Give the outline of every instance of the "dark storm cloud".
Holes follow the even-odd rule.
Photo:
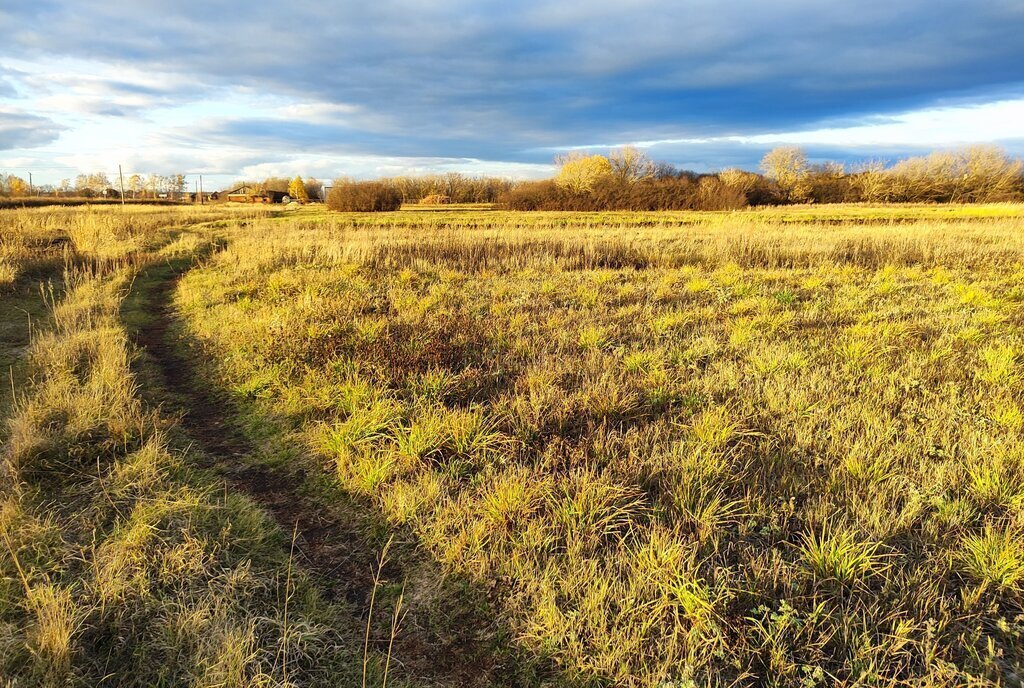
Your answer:
[[[961,99],[971,102],[1009,92],[1020,93],[1024,55],[1024,1],[920,0],[823,3],[817,0],[715,2],[711,0],[527,3],[409,1],[250,3],[240,12],[236,3],[185,0],[178,3],[44,0],[15,6],[0,13],[1,57],[68,56],[136,66],[183,75],[194,84],[245,86],[306,100],[347,104],[386,118],[387,127],[268,122],[221,122],[220,131],[263,135],[291,144],[408,155],[446,155],[511,160],[539,160],[538,148],[594,142],[759,133],[829,121],[859,122],[864,117]],[[161,103],[190,94],[134,93]]]

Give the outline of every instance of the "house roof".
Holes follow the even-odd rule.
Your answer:
[[[250,185],[244,185],[226,192],[227,196],[236,195],[269,196],[284,196],[288,193],[283,191],[269,190],[255,191]]]

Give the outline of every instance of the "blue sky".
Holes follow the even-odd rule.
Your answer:
[[[814,159],[892,159],[929,150],[979,142],[994,142],[1019,156],[1024,148],[1024,0],[782,0],[777,2],[690,0],[519,2],[392,1],[260,3],[126,0],[0,0],[0,170],[49,182],[90,170],[202,174],[215,186],[235,178],[293,174],[366,177],[444,171],[529,177],[548,176],[557,151],[638,144],[653,157],[701,171],[736,166],[754,169],[765,150],[780,144],[803,145]]]

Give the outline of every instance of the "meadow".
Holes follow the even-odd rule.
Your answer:
[[[492,685],[639,686],[1016,685],[1024,674],[1024,206],[795,206],[732,212],[543,213],[461,210],[344,215],[315,209],[272,211],[138,209],[129,223],[118,210],[12,211],[0,217],[10,285],[43,274],[26,266],[59,253],[63,273],[46,323],[32,341],[4,442],[3,584],[0,668],[25,682],[94,681],[114,669],[139,683],[188,681],[197,685]],[[180,428],[144,340],[162,283],[171,309],[165,342],[191,369],[176,403],[202,405],[245,441],[240,461],[282,477],[267,489],[355,523],[307,532],[376,575],[336,601],[323,595],[330,573],[289,557],[297,542],[275,499],[224,479],[183,411]],[[461,667],[446,675],[426,673],[429,655]]]
[[[201,449],[183,434],[174,417],[163,412],[154,396],[160,393],[125,322],[150,315],[132,312],[133,284],[148,268],[185,261],[208,245],[211,230],[219,224],[245,222],[259,213],[134,207],[8,211],[0,219],[4,260],[12,279],[0,289],[3,340],[13,399],[4,398],[0,484],[0,678],[5,686],[119,685],[284,686],[299,674],[303,685],[352,685],[377,670],[377,658],[360,659],[357,640],[359,621],[353,611],[325,601],[289,557],[288,535],[247,497],[225,490],[224,481],[205,469]]]

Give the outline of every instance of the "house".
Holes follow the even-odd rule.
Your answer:
[[[248,185],[244,185],[228,192],[225,196],[228,202],[255,203],[282,203],[287,196],[286,192],[269,190],[259,190]]]

